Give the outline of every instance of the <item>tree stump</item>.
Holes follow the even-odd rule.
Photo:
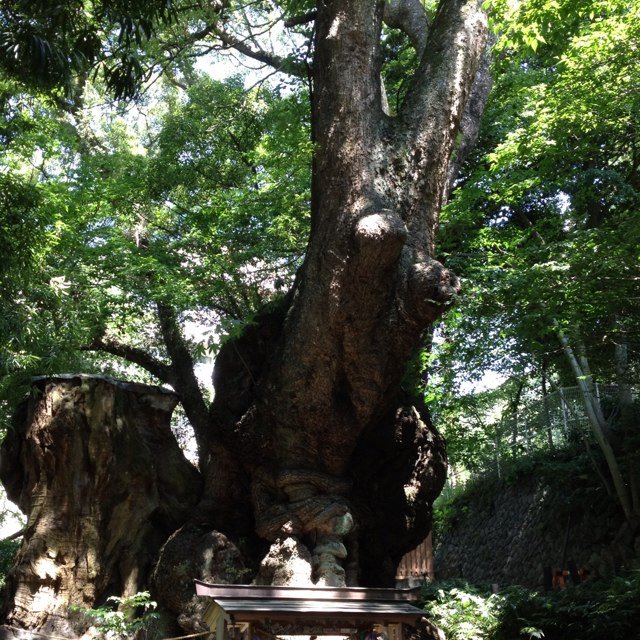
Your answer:
[[[202,484],[199,472],[185,459],[170,430],[170,417],[178,399],[173,393],[159,387],[116,381],[98,376],[72,375],[35,379],[30,397],[21,404],[14,417],[14,424],[0,450],[0,476],[10,499],[18,504],[28,517],[24,541],[7,581],[5,623],[10,626],[67,636],[76,635],[68,620],[69,606],[88,607],[100,606],[109,595],[128,596],[135,594],[145,583],[161,546],[184,521],[200,496]]]

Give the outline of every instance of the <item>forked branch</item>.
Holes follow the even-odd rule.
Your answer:
[[[428,16],[423,4],[420,0],[391,0],[385,3],[384,14],[384,21],[390,28],[397,28],[404,32],[409,38],[419,57],[421,57],[426,45],[429,25]]]

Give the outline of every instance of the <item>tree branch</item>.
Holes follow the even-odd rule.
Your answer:
[[[26,527],[23,527],[23,528],[12,534],[0,540],[0,543],[3,543],[14,540],[24,535],[26,531]]]
[[[225,47],[234,49],[240,53],[250,58],[272,67],[278,71],[299,77],[305,77],[305,68],[301,65],[291,60],[266,51],[260,48],[253,48],[246,43],[251,38],[241,39],[231,34],[220,26],[213,27],[213,33],[218,37]]]
[[[487,19],[480,6],[482,0],[441,0],[418,68],[411,80],[411,86],[396,118],[388,122],[393,147],[387,155],[391,170],[403,176],[415,175],[417,179],[396,206],[407,225],[410,245],[417,262],[429,263],[435,251],[434,239],[438,214],[446,199],[448,188],[447,176],[462,117],[485,46],[487,34]]]
[[[449,195],[453,187],[462,167],[476,143],[479,135],[481,122],[486,103],[493,85],[493,78],[491,72],[491,41],[488,41],[477,71],[472,88],[463,113],[460,124],[461,139],[451,159],[449,167],[449,183],[448,187]]]
[[[99,351],[111,354],[124,359],[140,366],[160,380],[165,383],[173,386],[173,377],[170,366],[153,357],[144,350],[126,344],[112,338],[107,338],[101,336],[96,338],[88,345],[81,349],[85,351]]]
[[[290,28],[307,24],[315,20],[317,14],[317,10],[312,10],[304,14],[292,17],[284,21],[284,25],[286,28]]]
[[[419,57],[421,57],[426,45],[429,25],[428,16],[423,4],[420,0],[391,0],[385,3],[383,19],[385,23],[392,28],[397,28],[404,32],[409,38]]]
[[[478,65],[486,46],[487,34],[487,19],[480,6],[481,0],[442,0],[434,21],[430,29],[419,67],[413,79],[411,88],[403,105],[401,113],[405,122],[413,121],[415,130],[423,129],[425,120],[429,122],[427,129],[434,131],[444,131],[453,127],[458,129],[464,106],[469,96]]]
[[[197,443],[201,471],[206,463],[210,436],[209,431],[209,410],[199,385],[194,369],[194,362],[186,342],[183,337],[174,309],[168,305],[158,302],[157,309],[161,333],[171,361],[172,385],[179,397],[188,419],[194,430]]]

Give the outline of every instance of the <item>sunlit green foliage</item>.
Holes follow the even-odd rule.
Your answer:
[[[31,94],[11,81],[4,84],[7,105],[0,133],[4,132],[0,198],[3,251],[0,397],[22,393],[21,383],[31,375],[65,370],[110,369],[109,360],[82,350],[99,336],[144,348],[162,360],[165,348],[158,335],[154,305],[161,303],[172,306],[183,324],[193,321],[217,330],[192,343],[195,358],[216,347],[220,335],[250,318],[252,313],[289,284],[304,250],[308,226],[311,145],[309,139],[305,93],[287,93],[265,86],[246,92],[240,77],[221,83],[202,77],[184,92],[165,85],[153,104],[118,114],[104,107],[104,94],[88,85],[83,108],[72,115],[59,110],[54,101]]]
[[[199,292],[200,303],[222,298],[219,305],[235,311],[238,320],[247,313],[246,304],[254,311],[265,294],[266,282],[288,277],[302,253],[308,227],[310,159],[305,98],[293,95],[283,98],[266,89],[246,95],[240,78],[223,84],[204,79],[190,90],[187,103],[173,107],[165,117],[148,170],[149,194],[158,204],[148,221],[151,241],[155,240],[154,231],[166,252],[166,245],[173,246],[192,282],[200,286],[206,281],[213,290]],[[252,282],[252,293],[238,283],[243,279]],[[192,259],[185,255],[184,247],[192,254]]]
[[[139,309],[158,300],[171,305],[180,312],[215,314],[218,321],[242,321],[273,294],[275,282],[287,283],[302,253],[308,221],[309,145],[304,125],[304,103],[296,96],[281,98],[266,89],[246,94],[239,79],[222,84],[204,78],[193,86],[183,100],[168,96],[169,109],[157,122],[158,133],[144,153],[132,148],[94,153],[82,167],[80,198],[84,211],[90,211],[84,231],[87,236],[83,244],[96,256],[87,264],[88,276],[97,284],[108,308],[120,307],[126,316],[129,305]]]
[[[489,369],[503,377],[539,383],[542,375],[560,385],[576,385],[561,351],[553,324],[555,319],[575,344],[583,347],[598,380],[616,380],[615,345],[624,342],[630,349],[628,380],[638,379],[637,346],[640,342],[640,192],[638,118],[640,111],[640,17],[638,3],[619,0],[612,2],[531,1],[493,3],[493,17],[500,34],[495,60],[496,77],[475,155],[466,167],[442,219],[440,248],[448,264],[463,278],[463,293],[457,309],[447,316],[431,357],[442,372],[432,382],[455,388],[462,378],[477,380]]]
[[[46,97],[26,94],[13,82],[2,79],[0,83],[1,97],[5,106],[0,127],[4,152],[0,161],[0,240],[3,259],[0,269],[0,394],[3,398],[14,391],[13,381],[35,367],[47,370],[62,359],[68,362],[74,357],[68,353],[68,332],[61,328],[69,326],[62,309],[69,300],[65,294],[65,284],[55,263],[61,256],[52,261],[51,255],[59,249],[68,209],[65,196],[67,176],[63,165],[72,143],[68,128],[60,119],[53,103]],[[51,177],[52,186],[44,185]],[[73,314],[73,304],[67,310]],[[51,338],[57,333],[57,341]]]
[[[91,609],[85,609],[78,607],[72,607],[72,612],[90,621],[98,630],[102,639],[113,640],[132,637],[149,626],[158,616],[155,612],[157,603],[151,599],[149,592],[137,592],[134,596],[124,597],[111,596],[107,600],[108,605]]]
[[[446,583],[431,585],[424,589],[425,607],[431,620],[445,631],[446,637],[462,640],[512,640],[542,638],[547,640],[599,640],[604,637],[614,640],[626,640],[637,636],[637,625],[640,618],[640,573],[634,572],[605,581],[592,581],[563,591],[541,592],[518,587],[509,587],[493,595],[487,590],[464,583]]]
[[[460,587],[444,584],[440,587],[426,587],[423,592],[423,596],[427,600],[425,606],[429,619],[444,631],[447,639],[458,640],[488,640],[493,638],[498,621],[497,596],[489,596],[483,591],[466,584]]]

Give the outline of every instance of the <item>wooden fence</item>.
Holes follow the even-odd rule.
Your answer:
[[[434,576],[433,554],[432,541],[432,535],[430,535],[417,547],[405,555],[402,559],[398,567],[396,574],[396,581],[414,583],[418,581],[433,580]],[[415,586],[412,583],[408,586]]]

